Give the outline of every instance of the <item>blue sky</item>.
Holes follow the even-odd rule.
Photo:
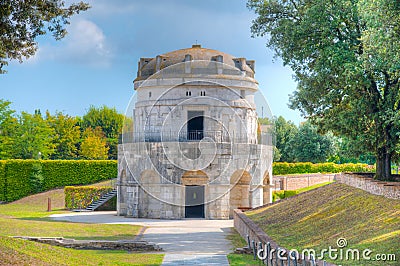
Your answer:
[[[133,93],[133,83],[137,70],[137,62],[140,57],[154,57],[159,54],[188,47],[197,42],[203,47],[219,50],[240,57],[256,60],[256,78],[259,82],[261,90],[267,100],[274,115],[281,115],[297,124],[303,120],[298,112],[288,108],[288,95],[292,93],[296,87],[291,70],[282,66],[282,61],[273,58],[273,52],[265,47],[266,38],[251,38],[250,25],[255,15],[246,8],[246,0],[205,0],[199,1],[177,0],[155,0],[149,1],[129,0],[88,0],[93,8],[74,17],[68,27],[69,34],[62,41],[55,41],[49,36],[38,38],[39,50],[35,56],[22,64],[14,61],[7,67],[8,73],[0,76],[0,97],[13,102],[13,110],[32,112],[36,109],[47,110],[51,112],[62,111],[71,115],[83,115],[90,105],[100,106],[104,105],[115,107],[120,111],[124,111]]]

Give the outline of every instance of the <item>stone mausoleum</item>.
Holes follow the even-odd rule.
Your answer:
[[[262,97],[258,90],[258,82],[254,79],[255,69],[255,61],[235,57],[220,51],[202,48],[199,44],[191,47],[159,55],[153,58],[141,58],[138,63],[138,70],[134,85],[136,93],[128,106],[126,115],[132,119],[122,134],[118,150],[118,200],[117,207],[118,215],[133,217],[172,219],[192,218],[227,219],[232,217],[233,209],[255,207],[271,202],[272,154],[271,136],[268,125],[259,125],[258,118],[265,109],[260,110],[256,104]]]

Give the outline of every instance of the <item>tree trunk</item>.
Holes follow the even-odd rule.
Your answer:
[[[376,174],[375,178],[379,180],[386,181],[392,181],[391,166],[391,155],[388,151],[386,147],[382,147],[380,148],[379,148],[377,153],[376,170]]]

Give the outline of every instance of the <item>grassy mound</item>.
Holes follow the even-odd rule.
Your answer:
[[[22,240],[9,238],[8,236],[36,236],[59,237],[82,239],[117,240],[134,239],[142,227],[131,225],[93,224],[61,222],[55,222],[46,217],[51,214],[66,212],[64,209],[64,189],[58,189],[27,197],[9,204],[0,205],[0,265],[158,265],[162,263],[163,254],[134,254],[123,251],[108,251],[76,250],[58,247]],[[53,212],[47,212],[47,198],[51,198]]]
[[[336,264],[349,265],[400,265],[400,201],[377,196],[346,185],[333,183],[324,187],[267,207],[245,213],[280,245],[289,249],[296,249],[300,251],[306,248],[313,248],[319,253],[323,249],[331,247],[338,248],[337,243],[338,238],[346,238],[348,245],[342,250],[359,249],[361,255],[363,250],[368,249],[372,250],[371,258],[375,259],[375,254],[395,254],[397,261],[361,261],[330,260],[326,254],[325,258],[329,261]]]

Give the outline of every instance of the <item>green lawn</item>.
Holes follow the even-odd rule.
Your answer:
[[[160,265],[164,254],[136,254],[123,251],[108,251],[86,250],[77,250],[52,246],[29,241],[27,241],[5,237],[0,237],[0,251],[1,265]]]
[[[58,247],[27,241],[9,238],[8,236],[35,236],[62,237],[80,239],[90,239],[121,240],[134,239],[141,227],[132,225],[87,224],[83,223],[55,222],[46,217],[50,214],[64,212],[64,194],[62,189],[59,189],[27,197],[18,201],[0,206],[0,265],[161,265],[164,254],[150,254],[130,253],[123,251],[107,251],[77,250]],[[47,212],[47,198],[51,197],[53,212]]]
[[[239,265],[250,265],[248,266],[256,265],[260,265],[259,261],[253,259],[253,255],[243,254],[236,254],[232,253],[227,255],[229,263],[234,266]],[[227,237],[227,239],[231,241],[231,243],[234,248],[234,249],[239,248],[241,248],[248,245],[247,244],[246,242],[234,228],[232,228],[230,233]]]
[[[336,242],[338,238],[345,238],[348,244],[344,251],[350,248],[362,251],[367,248],[373,251],[371,257],[379,253],[388,254],[395,254],[397,261],[393,262],[330,260],[332,263],[346,265],[400,265],[400,201],[377,196],[346,185],[334,183],[316,191],[313,191],[262,209],[245,213],[254,221],[271,237],[284,248],[302,250],[306,248],[314,248],[319,252],[325,248],[337,248]]]

